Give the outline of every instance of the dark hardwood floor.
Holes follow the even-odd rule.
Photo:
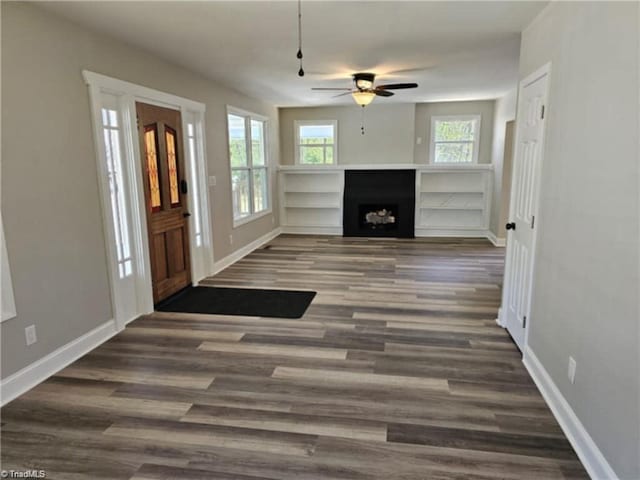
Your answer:
[[[45,469],[51,479],[201,479],[242,480],[275,479],[302,480],[575,479],[588,477],[522,364],[520,355],[505,331],[496,325],[504,252],[483,240],[377,240],[283,235],[204,283],[211,285],[316,290],[318,294],[303,318],[294,320],[267,318],[157,313],[137,319],[125,331],[2,409],[2,469]]]

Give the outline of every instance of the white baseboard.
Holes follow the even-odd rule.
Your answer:
[[[502,318],[502,308],[501,306],[498,310],[497,318],[495,320],[498,326],[503,327],[501,328],[506,328],[506,325],[503,323]]]
[[[342,226],[282,226],[282,233],[290,234],[313,235],[336,235],[343,236],[343,231]]]
[[[118,329],[115,320],[109,320],[96,328],[61,347],[17,372],[4,379],[0,383],[0,404],[4,405],[21,395],[91,351],[118,333]],[[277,228],[214,264],[214,274],[234,263],[277,236],[281,233],[281,229]],[[125,323],[128,323],[136,318],[136,316]]]
[[[486,230],[478,229],[441,229],[431,228],[415,227],[415,237],[443,237],[466,238],[483,238],[488,236]]]
[[[415,229],[415,237],[419,238],[426,237],[442,237],[465,238],[487,238],[495,247],[504,247],[506,244],[506,239],[502,238],[497,238],[492,232],[481,229],[441,229],[423,228],[419,227]],[[342,227],[316,226],[281,226],[282,233],[289,234],[314,235],[343,235]]]
[[[492,242],[494,246],[499,247],[505,247],[506,245],[506,239],[497,237],[493,232],[489,231],[488,230],[486,235],[488,239]]]
[[[68,343],[42,358],[4,379],[0,384],[0,401],[3,406],[61,370],[106,341],[118,332],[115,321],[109,320],[96,328]]]
[[[270,241],[282,233],[282,229],[279,227],[264,235],[229,255],[215,262],[214,261],[213,270],[211,275],[215,275],[229,266],[238,261],[266,243]]]
[[[528,371],[565,434],[591,478],[595,480],[615,480],[619,478],[607,461],[571,407],[557,387],[544,367],[531,349],[527,346],[524,353],[523,362]]]

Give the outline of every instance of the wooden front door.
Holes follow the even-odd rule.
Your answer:
[[[185,165],[182,144],[181,116],[179,111],[141,103],[136,103],[141,152],[149,243],[154,303],[157,303],[191,284],[187,205],[185,173]]]

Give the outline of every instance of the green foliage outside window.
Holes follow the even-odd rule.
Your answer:
[[[472,163],[474,158],[474,144],[476,140],[477,130],[477,121],[473,119],[453,119],[449,120],[436,120],[434,135],[434,163]]]
[[[243,167],[247,165],[246,145],[244,137],[243,139],[236,138],[230,138],[230,158],[232,167]]]
[[[436,128],[435,137],[436,141],[474,141],[475,125],[475,120],[469,120],[459,121],[461,120],[445,121],[439,120],[436,124]]]
[[[269,209],[268,169],[266,162],[265,125],[263,121],[244,116],[228,114],[229,133],[229,152],[231,169],[232,191],[232,200],[234,220]]]
[[[302,140],[303,143],[300,147],[300,163],[313,165],[326,164],[333,164],[333,154],[334,152],[333,143],[328,143],[326,138],[321,138],[307,137]]]

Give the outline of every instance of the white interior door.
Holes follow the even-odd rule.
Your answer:
[[[502,322],[522,352],[526,343],[526,331],[530,308],[536,235],[536,218],[543,149],[543,143],[548,76],[548,67],[523,80],[520,86],[517,120],[516,151],[513,166],[512,189],[509,215],[507,248],[502,305]]]

